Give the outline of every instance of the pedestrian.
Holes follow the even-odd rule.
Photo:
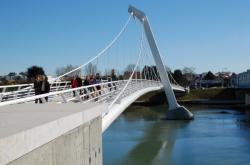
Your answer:
[[[84,86],[88,86],[89,84],[89,75],[87,75],[83,83]],[[84,94],[85,94],[84,98],[85,100],[89,98],[88,94],[87,96],[88,91],[87,93],[88,88],[84,88]]]
[[[41,75],[37,75],[35,80],[34,83],[33,88],[34,86],[35,95],[40,95],[41,93]],[[37,104],[39,100],[40,103],[42,103],[41,99],[35,99],[35,103]]]
[[[76,81],[76,77],[75,75],[71,81],[71,87],[73,88],[77,88],[78,86],[77,79]],[[75,97],[75,91],[73,91],[73,97]]]
[[[101,78],[99,73],[96,73],[95,82],[95,84],[100,84],[101,82]],[[99,94],[101,94],[101,85],[97,85],[96,88],[98,92],[99,90]]]
[[[116,74],[115,75],[115,71],[116,70],[112,69],[111,74],[111,80],[113,81],[117,81],[118,80]],[[116,90],[116,83],[111,84],[114,86],[114,90]]]
[[[47,76],[42,76],[43,78],[44,79],[40,82],[42,82],[41,85],[41,94],[49,93],[50,91],[50,84],[49,84]],[[45,97],[46,102],[48,102],[48,96]]]
[[[78,86],[78,87],[82,87],[83,83],[82,84],[82,80],[78,75],[76,78]],[[82,94],[82,90],[81,88],[79,94],[82,95],[83,93]]]
[[[112,78],[110,77],[107,78],[108,81],[108,85],[109,91],[112,91],[112,83],[111,85]]]
[[[111,77],[112,81],[117,81],[118,80],[114,69],[112,69],[111,73]]]
[[[84,86],[88,86],[89,84],[89,76],[87,75],[83,83]]]
[[[93,85],[95,84],[95,80],[93,75],[91,74],[90,73],[89,81],[89,85]],[[92,86],[88,88],[90,89],[89,90],[91,94],[92,98],[95,97],[95,92],[94,94],[95,90],[94,92],[94,87]]]
[[[91,74],[90,73],[89,80],[89,85],[91,85],[95,84],[95,80],[93,75]]]

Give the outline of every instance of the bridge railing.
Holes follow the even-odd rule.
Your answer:
[[[33,84],[20,84],[18,85],[14,85],[0,86],[0,88],[2,91],[2,93],[0,93],[0,102],[8,101],[16,99],[24,98],[25,97],[29,97],[35,95],[35,92],[33,88]],[[70,81],[64,81],[62,82],[53,82],[51,85],[50,90],[51,92],[63,90],[71,88]],[[14,91],[9,91],[8,93],[8,90],[16,90]]]
[[[105,96],[112,93],[116,92],[117,93],[122,86],[128,80],[122,80],[114,82],[110,84],[106,81],[101,81],[103,82],[101,86],[102,86],[101,91],[98,92],[106,95],[99,96],[97,92],[96,92],[98,89],[100,85],[93,85],[93,87],[90,86],[91,91],[89,92],[84,88],[88,88],[86,87],[80,87],[79,91],[80,90],[82,90],[81,97],[88,98],[89,98],[95,94],[92,93],[97,93],[98,97],[96,98],[99,98],[98,102],[100,102],[103,100],[107,100],[103,97]],[[33,84],[24,84],[22,85],[1,86],[4,87],[19,87],[17,88],[25,87],[21,89],[16,91],[10,92],[0,93],[0,102],[4,102],[23,98],[35,96],[35,92],[33,88]],[[52,92],[61,91],[69,89],[71,89],[71,86],[70,81],[63,81],[61,82],[54,82],[51,84],[51,88],[50,93]],[[175,90],[184,91],[186,91],[186,89],[179,85],[172,84],[172,88]],[[120,88],[116,87],[118,90],[114,91],[114,90],[107,92],[107,90],[111,90],[113,88],[111,87],[106,87],[107,83],[108,84],[112,86],[112,84],[115,84],[120,86]],[[136,82],[144,82],[146,81],[143,79],[134,79],[129,85],[130,86],[134,86],[132,85]],[[124,97],[124,95],[137,86],[132,87],[128,89],[123,93],[121,97]],[[150,80],[146,80],[147,82],[156,82],[158,81]],[[73,89],[77,91],[78,88]],[[94,92],[90,92],[93,91],[94,89]],[[73,98],[70,99],[73,100]],[[149,85],[148,83],[146,84]],[[87,95],[89,94],[90,96]],[[87,99],[90,100],[92,99]]]
[[[188,89],[181,86],[177,84],[171,84],[171,85],[173,89],[173,90],[177,90],[185,92],[187,89],[188,91]]]
[[[120,80],[118,81],[114,81],[97,84],[87,86],[83,86],[78,88],[67,89],[58,91],[50,92],[50,93],[33,96],[21,98],[16,99],[3,102],[0,103],[0,106],[2,106],[21,103],[28,102],[28,103],[33,102],[37,99],[39,103],[40,102],[45,103],[46,101],[45,97],[48,97],[48,102],[52,102],[65,103],[70,101],[77,102],[109,102],[113,101],[116,97],[117,95],[125,85],[128,80]],[[129,88],[123,93],[117,102],[118,102],[123,98],[141,88],[143,88],[153,86],[157,86],[161,85],[161,83],[157,81],[140,79],[142,80],[135,79],[137,80],[132,80],[129,84]]]
[[[27,88],[28,87],[32,86],[32,84],[18,84],[16,85],[6,85],[0,86],[0,93],[4,93],[17,91],[23,89]]]

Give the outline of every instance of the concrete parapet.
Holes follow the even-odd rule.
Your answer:
[[[107,111],[107,104],[94,104],[68,103],[66,104],[45,104],[41,105],[25,104],[2,107],[0,109],[0,164],[19,165],[69,165],[93,165],[102,165],[102,119],[101,115]]]

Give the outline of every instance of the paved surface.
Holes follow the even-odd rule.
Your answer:
[[[65,104],[19,104],[1,107],[0,108],[0,165],[15,159],[31,151],[38,147],[47,143],[66,133],[99,116],[107,111],[107,105],[105,104],[89,103],[85,104],[77,103],[69,103]]]

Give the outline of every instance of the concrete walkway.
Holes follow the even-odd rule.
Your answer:
[[[1,107],[0,108],[0,165],[7,164],[12,161],[24,155],[49,142],[78,127],[79,127],[95,118],[100,117],[103,113],[107,112],[107,105],[105,104],[89,103],[85,104],[77,103],[69,103],[65,104],[19,104]]]

